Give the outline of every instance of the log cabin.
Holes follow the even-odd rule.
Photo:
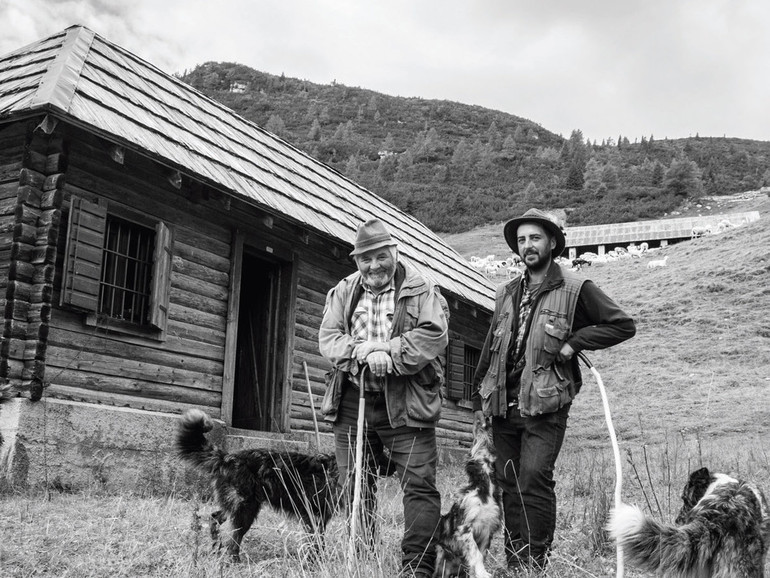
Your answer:
[[[318,353],[317,336],[327,290],[356,268],[349,256],[358,223],[375,216],[386,221],[399,245],[402,257],[439,286],[450,307],[450,328],[444,408],[437,432],[442,450],[465,448],[470,440],[470,382],[492,313],[494,286],[423,224],[373,193],[168,74],[82,26],[75,26],[0,58],[0,298],[4,314],[0,347],[0,378],[14,396],[0,408],[0,423],[5,439],[0,455],[5,480],[18,485],[55,481],[64,487],[95,483],[141,489],[171,479],[175,467],[170,452],[178,414],[189,408],[201,408],[222,423],[222,440],[229,449],[265,445],[304,450],[329,437],[330,428],[317,414],[329,365]]]

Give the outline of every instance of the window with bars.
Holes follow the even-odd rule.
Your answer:
[[[470,400],[473,390],[473,377],[480,358],[481,350],[466,344],[464,346],[463,375],[463,399]]]
[[[448,357],[449,363],[447,390],[448,398],[455,400],[470,400],[472,392],[474,374],[480,358],[481,349],[469,344],[457,334],[450,337]]]
[[[65,253],[65,261],[60,303],[90,313],[88,320],[108,319],[111,327],[119,330],[134,327],[166,331],[173,240],[170,228],[162,222],[149,220],[146,216],[137,214],[129,219],[124,208],[110,211],[105,203],[94,203],[73,195],[71,201]]]
[[[156,231],[107,214],[99,296],[98,313],[109,317],[143,325],[149,324],[149,309],[151,297],[150,283],[152,271],[155,235]]]

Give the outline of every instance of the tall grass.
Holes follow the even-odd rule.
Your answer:
[[[300,524],[265,508],[243,542],[242,563],[234,564],[212,547],[207,525],[208,513],[216,507],[199,496],[185,496],[177,492],[159,496],[106,495],[97,488],[76,493],[35,490],[19,493],[6,493],[0,496],[0,566],[3,576],[164,577],[222,578],[264,576],[321,578],[364,577],[381,578],[397,576],[400,560],[400,541],[403,529],[402,496],[397,480],[391,478],[379,481],[379,510],[380,542],[372,550],[361,549],[352,565],[347,559],[347,522],[340,514],[332,520],[322,546],[304,533]],[[549,577],[606,576],[614,574],[615,552],[603,528],[613,499],[614,465],[608,442],[606,447],[585,447],[580,438],[567,439],[557,466],[558,521]],[[689,439],[677,434],[659,445],[624,445],[624,501],[636,503],[656,518],[672,521],[680,505],[679,495],[690,471],[704,464],[716,471],[739,472],[741,477],[762,484],[770,471],[768,453],[763,445],[737,443],[728,447],[716,439]],[[466,481],[461,464],[439,468],[439,485],[446,510],[455,491]],[[487,566],[493,571],[504,566],[501,535],[494,539]],[[627,577],[643,576],[632,569],[627,569]],[[316,545],[321,553],[314,555]]]

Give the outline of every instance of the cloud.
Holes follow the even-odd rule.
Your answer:
[[[124,3],[101,0],[5,0],[0,3],[0,17],[6,25],[0,44],[2,55],[74,24],[84,24],[104,37],[173,74],[207,61],[236,61],[262,71],[326,83],[333,81],[395,95],[452,100],[493,108],[530,119],[565,137],[577,127],[590,139],[650,136],[726,135],[770,140],[770,120],[765,104],[770,98],[770,76],[766,57],[770,50],[770,3],[741,0],[648,0],[644,2],[618,2],[614,0],[551,0],[543,3],[524,0],[398,0],[362,2],[355,0],[288,0],[258,3],[248,0],[136,0]]]

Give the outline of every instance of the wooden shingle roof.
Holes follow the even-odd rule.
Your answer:
[[[44,112],[51,114],[139,152],[229,194],[243,198],[262,209],[302,225],[328,237],[340,240],[352,246],[357,225],[368,218],[378,217],[387,222],[405,258],[442,289],[491,311],[495,286],[421,222],[313,158],[166,73],[82,26],[75,26],[0,58],[0,122]]]

